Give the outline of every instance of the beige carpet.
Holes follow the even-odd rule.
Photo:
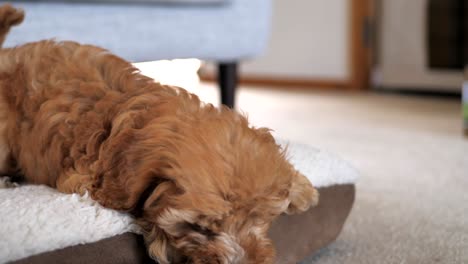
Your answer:
[[[357,196],[354,208],[342,233],[336,242],[303,262],[303,264],[330,264],[345,263],[349,264],[414,263],[428,264],[433,263],[468,263],[468,138],[463,138],[461,131],[460,105],[458,100],[399,95],[329,93],[323,92],[298,92],[263,89],[241,89],[238,99],[238,108],[247,113],[254,124],[273,128],[279,137],[305,143],[337,153],[360,170],[362,176],[357,185]],[[217,91],[211,84],[195,90],[204,100],[217,103]]]

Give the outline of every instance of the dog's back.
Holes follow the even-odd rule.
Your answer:
[[[96,139],[96,133],[101,131],[103,135],[110,132],[112,120],[119,110],[116,106],[139,93],[144,93],[142,88],[153,82],[150,78],[140,75],[132,65],[104,49],[89,45],[83,45],[70,41],[60,42],[45,40],[5,49],[0,49],[0,173],[4,175],[12,174],[19,166],[27,181],[56,187],[59,176],[70,170],[76,171],[82,167],[88,169],[96,157],[90,158],[100,145],[102,137]],[[24,13],[10,5],[2,5],[0,9],[0,40],[4,40],[11,27],[20,23],[24,17]],[[177,94],[169,89],[159,89],[158,93]],[[91,147],[93,141],[97,145]],[[77,166],[78,162],[83,166]]]

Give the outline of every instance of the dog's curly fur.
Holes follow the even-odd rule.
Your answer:
[[[42,41],[0,51],[0,168],[4,174],[19,170],[28,182],[49,185],[65,193],[88,193],[103,206],[132,213],[142,227],[150,256],[162,263],[274,263],[274,248],[267,236],[267,230],[274,219],[282,213],[300,213],[318,202],[318,193],[304,176],[295,170],[285,157],[285,152],[275,142],[268,129],[250,127],[246,118],[228,108],[202,104],[198,98],[182,89],[159,84],[141,74],[129,63],[101,48],[69,42]],[[23,21],[23,13],[9,5],[0,7],[0,38],[2,42],[10,27]]]

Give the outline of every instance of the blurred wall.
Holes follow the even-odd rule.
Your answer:
[[[427,10],[428,0],[380,0],[380,10],[379,33],[378,62],[375,78],[376,84],[384,88],[405,88],[444,91],[460,91],[463,77],[461,71],[449,70],[433,70],[429,69],[427,61]]]
[[[348,76],[348,53],[349,17],[348,6],[350,1],[344,0],[273,0],[274,8],[272,32],[270,45],[265,55],[250,62],[242,64],[242,73],[247,76],[259,76],[279,78],[318,79],[346,80]]]

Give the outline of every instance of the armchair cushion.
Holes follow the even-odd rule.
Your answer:
[[[196,58],[211,61],[238,61],[258,56],[264,51],[268,39],[270,26],[271,0],[222,0],[230,2],[226,4],[187,5],[179,4],[112,4],[98,2],[94,3],[84,2],[70,4],[54,0],[54,2],[37,1],[21,1],[14,2],[15,6],[23,8],[26,13],[26,18],[22,25],[12,29],[3,47],[10,47],[30,42],[44,39],[69,40],[100,46],[109,50],[115,54],[133,62],[138,62],[167,59]],[[163,1],[196,1],[194,0],[159,0]]]

